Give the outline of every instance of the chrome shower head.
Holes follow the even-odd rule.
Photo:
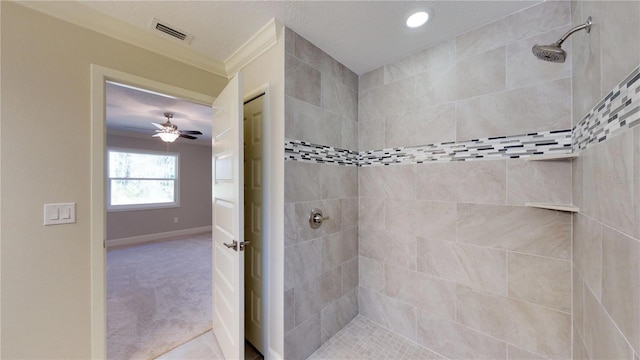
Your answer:
[[[545,61],[557,63],[564,63],[566,58],[566,53],[561,47],[558,43],[554,43],[550,45],[534,45],[532,49],[533,54],[539,59]]]
[[[557,41],[555,43],[548,45],[534,45],[532,49],[533,54],[539,59],[545,61],[557,63],[564,63],[566,59],[566,53],[561,47],[562,43],[572,34],[577,31],[585,29],[589,33],[591,28],[592,20],[590,15],[587,20],[584,24],[577,26],[570,30]]]

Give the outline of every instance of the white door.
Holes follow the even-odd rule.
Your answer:
[[[262,307],[263,289],[263,276],[262,272],[263,260],[263,234],[262,230],[263,208],[263,149],[264,145],[263,138],[263,96],[251,101],[244,106],[244,130],[245,202],[245,239],[250,242],[245,251],[245,337],[257,349],[264,354],[263,333],[263,319],[264,313]]]
[[[213,225],[213,330],[226,359],[244,359],[244,254],[242,244],[244,240],[243,177],[243,132],[242,73],[237,73],[214,102],[212,153],[212,173],[213,191],[212,195]]]

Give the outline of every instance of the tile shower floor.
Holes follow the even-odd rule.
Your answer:
[[[431,351],[392,332],[361,316],[357,317],[330,339],[306,360],[335,359],[445,359]]]

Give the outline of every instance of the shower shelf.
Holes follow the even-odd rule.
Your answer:
[[[535,155],[525,158],[525,161],[543,161],[564,160],[571,160],[580,156],[576,153],[571,153],[569,154],[561,154],[539,155]]]
[[[531,203],[525,203],[525,206],[530,207],[546,209],[553,210],[568,212],[577,213],[579,212],[579,208],[573,205],[558,204],[540,203],[533,203],[529,202]]]

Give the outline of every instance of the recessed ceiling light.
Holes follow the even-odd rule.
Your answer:
[[[409,16],[406,21],[406,25],[410,28],[414,28],[419,27],[425,24],[429,19],[429,15],[427,12],[423,11],[419,11]]]

